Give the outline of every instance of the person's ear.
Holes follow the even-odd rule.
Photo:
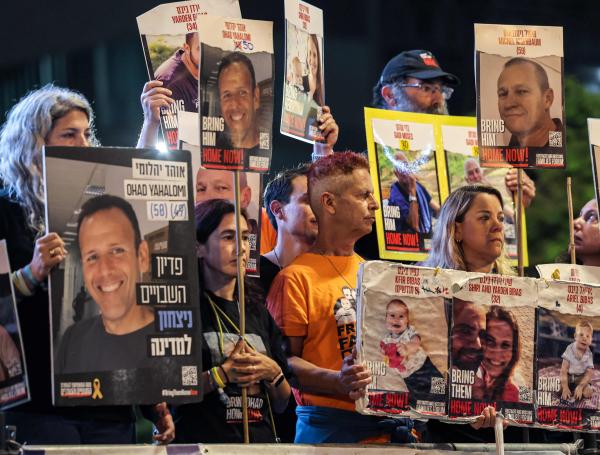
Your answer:
[[[260,108],[260,90],[257,84],[254,89],[254,109],[257,110]]]
[[[391,85],[383,85],[381,88],[381,95],[385,101],[388,105],[388,106],[393,107],[396,105],[396,102],[392,87]]]
[[[554,97],[553,89],[549,88],[545,91],[544,96],[544,106],[546,110],[549,110],[553,103]]]
[[[463,239],[462,227],[462,223],[460,222],[455,222],[455,228],[454,239],[457,243],[461,243]]]
[[[272,200],[269,206],[269,210],[272,212],[276,219],[283,220],[285,219],[285,215],[283,211],[284,206],[281,202],[277,200]]]
[[[148,244],[146,240],[142,240],[138,248],[137,256],[138,258],[138,263],[141,274],[142,273],[148,272],[150,268],[150,257],[149,248]]]
[[[334,215],[336,212],[336,204],[335,195],[332,193],[328,192],[324,192],[321,194],[320,201],[323,208],[323,209],[331,215]]]
[[[241,205],[243,208],[247,208],[251,201],[252,191],[250,186],[247,186],[241,190],[241,196],[242,200],[241,201]]]
[[[203,258],[206,256],[207,252],[207,250],[206,245],[196,242],[196,256],[199,258]]]

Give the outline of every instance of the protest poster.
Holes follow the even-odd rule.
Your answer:
[[[600,284],[600,267],[590,266],[585,266],[577,264],[556,263],[554,264],[538,264],[536,267],[540,278],[547,280],[566,281],[587,284]]]
[[[234,203],[234,172],[220,169],[206,169],[200,165],[200,151],[198,118],[196,114],[184,112],[178,112],[179,124],[179,147],[190,151],[192,155],[192,174],[195,187],[194,196],[195,206],[210,199],[226,199]],[[250,276],[258,277],[260,260],[260,240],[261,218],[260,213],[262,205],[262,183],[260,174],[251,172],[240,172],[240,179],[241,199],[240,204],[242,209],[246,210],[248,216],[249,240],[249,257],[246,266],[246,273]]]
[[[516,209],[512,194],[504,183],[508,168],[482,168],[480,164],[476,125],[476,119],[472,117],[450,117],[447,123],[441,124],[441,133],[448,179],[449,194],[460,187],[468,185],[482,185],[491,186],[498,190],[502,196],[504,213],[504,227],[505,245],[510,258],[515,261],[517,260]],[[525,262],[528,258],[525,213],[523,210],[523,220],[522,243],[524,250]]]
[[[367,414],[408,416],[418,414],[425,416],[445,416],[447,391],[449,322],[447,317],[449,288],[434,269],[407,266],[380,261],[362,263],[359,273],[358,330],[358,343],[359,360],[367,365],[372,375],[372,382],[367,388],[366,396],[357,401],[357,411]]]
[[[539,308],[537,318],[537,357],[536,361],[537,381],[537,421],[540,426],[559,429],[584,430],[600,430],[600,370],[596,367],[600,362],[600,352],[596,349],[600,341],[600,314],[595,303],[600,302],[600,287],[567,281],[541,281],[538,300]]]
[[[587,118],[588,127],[588,131],[590,147],[591,158],[596,200],[596,204],[600,198],[600,119]],[[600,205],[596,206],[600,207]]]
[[[161,108],[161,124],[165,141],[169,149],[175,149],[177,145],[177,132],[178,128],[177,113],[181,111],[198,113],[199,109],[198,83],[199,49],[196,16],[207,14],[242,17],[238,0],[196,0],[161,4],[137,17],[137,22],[148,73],[150,80],[159,80],[163,82],[163,87],[170,89],[175,103],[168,108]]]
[[[324,137],[319,128],[318,120],[322,114],[322,107],[325,103],[324,64],[324,41],[323,14],[322,10],[301,0],[285,0],[286,38],[285,71],[280,133],[308,142],[323,141]]]
[[[201,350],[196,251],[190,152],[173,150],[168,154],[143,149],[46,147],[44,151],[44,174],[46,190],[46,225],[48,232],[56,232],[63,238],[68,254],[61,267],[54,267],[48,279],[52,318],[52,343],[53,401],[58,406],[150,404],[166,401],[174,403],[198,402],[202,397],[200,380]]]
[[[505,243],[510,256],[516,263],[517,247],[514,219],[514,204],[503,180],[507,170],[501,169],[490,172],[479,167],[475,118],[443,115],[420,114],[365,108],[365,124],[371,175],[374,183],[374,194],[381,207],[376,213],[376,229],[380,259],[421,261],[426,258],[431,246],[431,240],[441,205],[452,191],[465,184],[490,184],[501,192],[505,208]],[[522,235],[524,263],[528,263],[526,230],[524,221]],[[483,172],[468,180],[465,174],[466,167],[476,167]]]
[[[435,228],[442,198],[441,192],[446,190],[446,182],[440,182],[439,170],[439,161],[443,160],[443,150],[436,150],[436,116],[427,114],[416,114],[376,109],[365,108],[365,121],[370,168],[374,184],[374,194],[381,208],[376,213],[376,226],[380,258],[387,259],[424,260],[430,248],[432,232]]]
[[[478,417],[486,406],[493,406],[515,425],[532,425],[535,419],[534,402],[534,350],[535,318],[537,291],[537,281],[533,279],[487,274],[464,273],[463,281],[453,283],[452,323],[450,345],[449,417],[460,419]]]
[[[475,24],[475,54],[477,121],[480,160],[482,167],[566,168],[566,156],[564,94],[563,29],[558,27],[519,25]]]
[[[200,74],[201,114],[201,165],[209,169],[269,172],[272,149],[273,91],[274,66],[272,22],[210,16],[197,16],[201,54]]]
[[[15,294],[11,277],[11,270],[6,241],[0,239],[0,410],[5,410],[30,400],[27,370],[16,303]]]

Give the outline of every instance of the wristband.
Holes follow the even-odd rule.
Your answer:
[[[213,377],[219,388],[221,388],[221,389],[225,388],[225,384],[222,379],[219,375],[218,372],[217,367],[212,367],[210,370]]]
[[[282,383],[285,378],[284,374],[280,370],[280,373],[274,377],[271,381],[268,382],[268,386],[272,388],[276,388]]]
[[[231,382],[226,372],[223,367],[223,365],[219,365],[218,369],[219,368],[220,368],[224,376],[227,383],[229,383]]]
[[[31,267],[29,264],[27,265],[21,269],[22,273],[22,274],[26,280],[34,286],[34,288],[39,286],[40,282],[35,278],[31,269]]]

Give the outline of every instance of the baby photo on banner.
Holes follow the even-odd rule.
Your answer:
[[[448,340],[449,316],[447,300],[448,288],[436,278],[434,269],[406,266],[378,261],[373,261],[361,265],[358,309],[359,317],[359,356],[370,369],[373,382],[367,387],[367,395],[357,403],[357,409],[365,414],[408,415],[445,416],[448,366]]]
[[[540,306],[537,317],[537,421],[539,425],[554,428],[586,430],[600,430],[600,353],[598,349],[600,341],[600,313],[594,306],[600,299],[600,287],[576,282],[560,281],[553,281],[546,283],[540,283],[539,302]]]
[[[44,151],[44,176],[46,184],[46,225],[48,232],[57,232],[64,241],[68,254],[62,266],[53,268],[49,278],[52,321],[52,336],[54,404],[62,406],[95,405],[153,404],[163,401],[178,403],[201,401],[200,375],[201,355],[195,230],[190,153],[174,150],[165,155],[154,149],[46,147]]]
[[[477,126],[481,164],[485,167],[566,168],[566,152],[564,95],[563,28],[557,27],[518,25],[475,24],[475,57],[477,112]]]
[[[162,81],[164,87],[172,92],[170,96],[175,102],[168,107],[161,108],[161,124],[165,141],[169,149],[176,149],[178,138],[178,112],[189,112],[197,115],[199,111],[199,95],[198,88],[200,49],[198,38],[197,16],[207,14],[234,17],[241,17],[239,2],[235,0],[197,0],[166,3],[158,6],[137,17],[137,22],[148,73],[149,79]]]
[[[461,283],[455,282],[453,286],[452,321],[450,334],[449,416],[453,418],[476,417],[488,406],[493,406],[514,424],[528,425],[534,423],[534,371],[533,367],[535,347],[534,341],[537,286],[535,279],[490,275],[464,274],[465,278]]]
[[[200,74],[201,114],[201,165],[208,169],[217,169],[262,172],[269,172],[272,150],[273,90],[274,66],[273,43],[273,22],[220,17],[206,15],[197,17],[201,52]]]
[[[285,72],[280,133],[308,142],[323,141],[324,137],[320,131],[318,120],[322,113],[322,107],[325,103],[324,64],[323,11],[318,8],[300,0],[285,0],[286,35]]]

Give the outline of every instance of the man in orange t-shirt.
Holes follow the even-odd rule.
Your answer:
[[[313,162],[308,173],[308,190],[310,205],[318,221],[318,237],[310,251],[299,256],[275,278],[267,300],[268,309],[290,342],[290,364],[299,382],[299,388],[294,390],[298,406],[297,410],[298,420],[295,442],[304,443],[339,442],[355,442],[382,434],[377,417],[360,415],[355,410],[355,400],[363,396],[372,377],[365,365],[355,363],[356,315],[355,291],[357,283],[357,273],[362,259],[353,252],[356,240],[370,232],[378,205],[374,197],[368,162],[364,156],[350,152],[332,154]]]

